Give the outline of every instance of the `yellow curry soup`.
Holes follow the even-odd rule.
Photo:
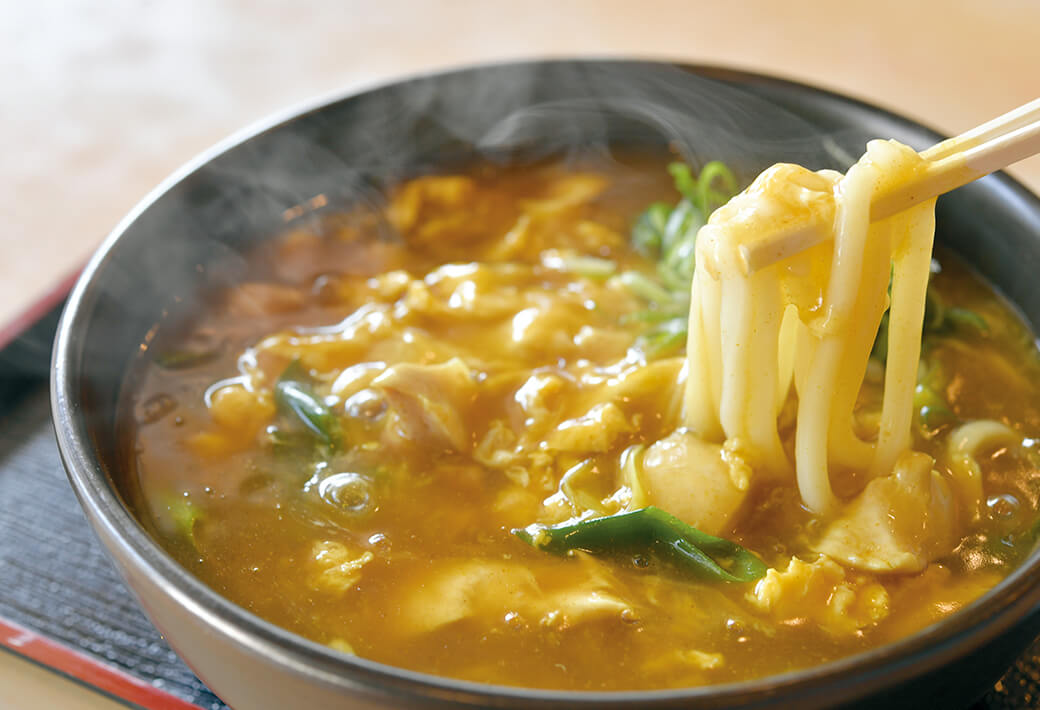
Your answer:
[[[160,338],[130,381],[126,408],[135,513],[174,557],[216,591],[263,618],[333,648],[396,666],[475,681],[532,687],[600,690],[694,686],[753,678],[811,666],[901,638],[954,612],[996,584],[1031,549],[1038,487],[1033,437],[1040,429],[1036,351],[1026,328],[998,297],[952,257],[943,257],[929,288],[953,321],[925,336],[915,399],[913,449],[933,457],[937,474],[959,481],[976,474],[984,492],[977,510],[957,509],[966,517],[960,537],[921,571],[882,573],[851,566],[819,551],[818,540],[829,519],[803,506],[792,476],[763,476],[734,449],[702,447],[682,424],[685,332],[658,299],[679,292],[629,233],[648,204],[677,198],[659,161],[638,159],[610,164],[475,167],[469,173],[418,177],[391,190],[384,210],[357,210],[296,227],[252,254],[257,277],[218,294],[183,336]],[[763,571],[754,581],[717,581],[644,551],[549,553],[524,543],[515,531],[592,520],[648,507],[660,508],[753,556]],[[872,357],[855,409],[855,427],[868,434],[878,423],[885,364]],[[729,481],[740,496],[723,487],[683,490],[670,483],[691,460]],[[791,391],[777,421],[786,455],[792,456],[796,397]],[[865,486],[860,471],[835,472],[835,494],[849,497]],[[718,516],[700,513],[707,499]]]

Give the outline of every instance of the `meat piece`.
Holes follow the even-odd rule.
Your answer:
[[[371,387],[385,392],[391,404],[391,424],[387,425],[390,435],[419,445],[446,448],[462,452],[472,448],[472,436],[461,415],[476,395],[476,384],[469,367],[457,357],[435,365],[401,363],[388,368],[370,383]]]
[[[942,475],[932,469],[933,459],[919,452],[906,452],[899,458],[891,475],[873,480],[824,530],[813,548],[851,567],[877,572],[920,572],[931,561],[952,550],[958,538],[958,518],[955,500],[949,484]]]
[[[721,535],[729,531],[748,494],[749,482],[737,458],[721,446],[704,441],[691,432],[678,431],[652,445],[644,454],[642,483],[652,504],[668,512],[701,531],[714,535]]]

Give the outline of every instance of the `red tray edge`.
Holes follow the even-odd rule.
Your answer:
[[[89,655],[54,641],[40,634],[0,617],[0,647],[5,647],[16,654],[68,676],[108,695],[149,710],[203,710],[197,706],[116,668],[101,662]]]

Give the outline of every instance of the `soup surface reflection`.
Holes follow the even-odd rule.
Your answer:
[[[549,553],[526,544],[513,530],[614,514],[648,502],[690,522],[680,496],[642,491],[641,477],[669,476],[669,453],[682,449],[683,322],[660,303],[682,291],[630,237],[635,220],[654,200],[677,200],[661,164],[637,160],[590,168],[554,164],[415,178],[389,192],[385,207],[297,221],[297,226],[253,253],[250,280],[213,295],[209,309],[178,335],[162,332],[129,382],[125,411],[132,476],[127,489],[138,516],[174,558],[216,591],[266,620],[342,651],[400,667],[482,682],[548,688],[604,690],[693,686],[752,678],[810,666],[895,640],[947,616],[991,588],[1030,551],[1040,482],[1033,438],[1040,434],[1037,358],[1031,335],[993,292],[952,258],[942,258],[930,285],[948,320],[925,335],[914,423],[914,448],[932,456],[944,477],[977,476],[984,494],[955,546],[920,572],[880,572],[840,563],[814,547],[826,524],[802,506],[793,479],[755,485],[734,510],[705,529],[751,550],[770,568],[749,583],[714,580],[642,551]],[[885,364],[872,359],[856,408],[857,425],[867,431],[878,419]],[[865,485],[853,470],[835,480],[836,493],[849,496]],[[783,441],[790,452],[793,421]]]

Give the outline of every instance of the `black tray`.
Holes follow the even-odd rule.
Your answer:
[[[4,647],[103,691],[131,705],[154,709],[201,707],[210,710],[227,708],[177,657],[142,612],[89,527],[61,466],[51,422],[48,381],[50,349],[59,313],[59,305],[0,351],[0,633],[0,648]]]
[[[0,646],[73,677],[129,704],[154,710],[197,708],[221,710],[227,707],[183,664],[140,610],[138,603],[125,586],[90,529],[65,476],[57,450],[50,417],[48,376],[51,345],[61,304],[36,310],[42,317],[8,343],[0,336]],[[971,710],[1015,710],[1040,707],[1040,639]]]

